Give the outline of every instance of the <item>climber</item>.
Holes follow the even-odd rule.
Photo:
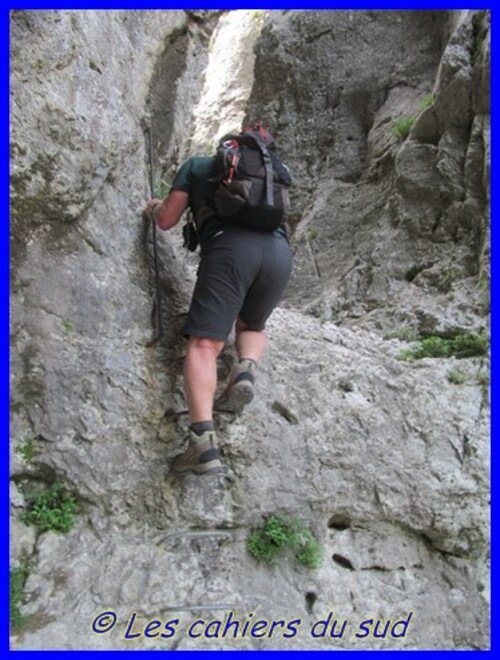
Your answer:
[[[166,199],[153,198],[146,203],[145,216],[151,214],[159,229],[168,230],[177,225],[188,206],[193,213],[196,224],[201,258],[191,304],[182,332],[188,340],[184,372],[184,386],[189,416],[189,442],[185,452],[175,457],[172,467],[174,472],[192,471],[198,474],[217,472],[222,469],[213,420],[213,408],[239,413],[253,398],[257,366],[265,351],[267,339],[264,330],[266,321],[281,298],[291,271],[292,256],[283,219],[276,230],[237,224],[233,218],[222,219],[215,207],[214,200],[218,162],[217,156],[191,156],[178,170]],[[239,358],[230,376],[227,388],[214,404],[217,382],[217,360],[233,327],[235,331],[235,347]],[[274,142],[270,133],[260,124],[230,136],[232,146],[253,132],[266,148]],[[273,162],[281,163],[273,154]]]

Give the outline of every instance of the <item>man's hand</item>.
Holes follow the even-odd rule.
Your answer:
[[[145,219],[150,219],[154,209],[160,204],[164,201],[163,200],[159,198],[151,198],[147,203],[145,208],[143,212],[143,215]]]
[[[189,198],[188,193],[180,190],[171,190],[167,197],[163,200],[158,198],[153,198],[148,201],[144,210],[144,215],[147,219],[153,217],[153,219],[161,230],[168,230],[177,224],[188,205]]]

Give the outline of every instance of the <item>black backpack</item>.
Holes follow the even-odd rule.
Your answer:
[[[291,177],[288,169],[275,154],[268,149],[274,142],[272,136],[259,125],[255,128],[245,130],[239,134],[227,134],[220,140],[216,153],[216,172],[213,204],[218,216],[244,226],[260,229],[275,230],[285,221],[289,206],[289,187],[291,183]]]

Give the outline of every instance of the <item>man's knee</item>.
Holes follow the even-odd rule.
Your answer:
[[[209,357],[217,358],[224,346],[224,342],[222,341],[207,337],[189,336],[187,351],[192,354],[195,353]]]

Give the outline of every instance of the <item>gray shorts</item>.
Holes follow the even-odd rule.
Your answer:
[[[255,231],[233,225],[217,234],[203,249],[197,279],[189,312],[182,331],[185,336],[205,337],[225,341],[230,333],[234,322],[238,318],[252,330],[262,330],[271,313],[281,299],[290,275],[292,264],[292,254],[287,238],[279,232]]]

